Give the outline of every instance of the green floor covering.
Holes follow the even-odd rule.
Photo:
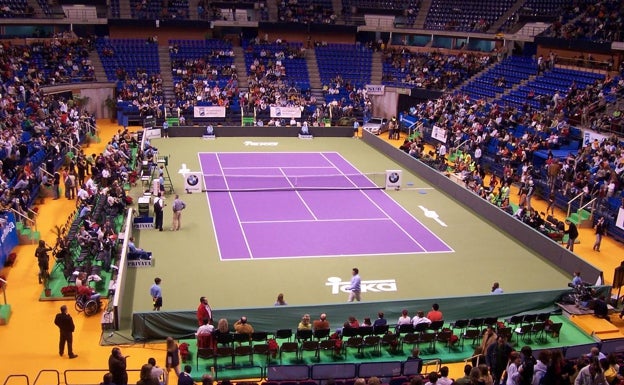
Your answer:
[[[193,366],[192,375],[197,381],[201,380],[202,375],[211,372],[211,368],[215,368],[215,374],[218,379],[233,379],[258,378],[266,371],[267,361],[264,356],[253,356],[253,367],[247,357],[236,357],[236,366],[232,368],[232,359],[228,357],[218,358],[216,366],[213,359],[205,360],[199,358],[199,365],[196,365],[196,356],[197,348],[195,339],[188,339],[179,341],[188,343],[192,358],[186,363]],[[281,365],[289,365],[300,364],[311,365],[319,363],[351,363],[397,361],[404,361],[408,358],[412,347],[407,345],[396,353],[391,353],[388,348],[382,347],[380,355],[373,353],[372,349],[367,349],[358,356],[356,349],[350,349],[346,355],[335,356],[329,351],[320,351],[320,361],[315,360],[314,352],[303,352],[302,359],[296,359],[294,353],[283,353]],[[595,340],[578,328],[564,316],[551,316],[551,320],[555,323],[562,322],[563,326],[558,339],[548,335],[544,341],[532,341],[528,344],[535,350],[557,348],[594,343]],[[470,341],[466,341],[463,351],[460,342],[450,349],[442,344],[437,342],[435,351],[430,351],[427,346],[420,346],[421,353],[420,357],[426,362],[435,359],[440,359],[442,363],[450,363],[461,362],[472,356],[474,349]],[[517,343],[517,336],[514,332],[512,344],[518,350],[527,343],[521,341]],[[280,365],[279,353],[276,358],[270,360],[270,365]],[[287,340],[277,340],[280,345]]]

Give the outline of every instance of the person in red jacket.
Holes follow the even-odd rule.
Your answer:
[[[212,324],[212,311],[210,306],[208,303],[207,298],[202,296],[200,299],[200,303],[197,309],[197,313],[196,314],[199,326],[203,325],[204,323],[203,324],[204,319],[208,319],[209,323]]]

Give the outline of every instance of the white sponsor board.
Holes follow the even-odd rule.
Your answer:
[[[585,146],[589,145],[594,142],[594,140],[598,139],[598,144],[609,138],[605,135],[604,135],[588,130],[584,130],[583,133],[583,146]]]
[[[384,95],[385,91],[385,86],[383,85],[366,85],[365,88],[367,94],[370,95]]]
[[[128,260],[127,262],[127,266],[129,267],[138,268],[147,267],[151,267],[153,266],[152,261],[151,259],[147,260],[139,259],[141,260]]]
[[[225,107],[219,106],[194,106],[194,117],[199,118],[224,118],[226,115],[226,111]]]
[[[432,133],[431,136],[435,139],[443,143],[447,143],[447,131],[443,128],[436,125],[434,125],[432,129]]]
[[[278,107],[270,106],[270,116],[273,118],[301,118],[301,107]]]
[[[276,142],[261,142],[249,141],[245,141],[243,142],[244,146],[270,146],[268,147],[276,146],[280,143]]]
[[[385,188],[388,189],[400,189],[402,184],[402,170],[386,170],[386,181]]]
[[[616,226],[624,230],[624,210],[623,208],[619,208],[618,215],[616,219]]]
[[[148,139],[154,139],[161,138],[161,129],[159,128],[155,128],[151,129],[145,129],[145,137]]]
[[[203,176],[201,172],[189,172],[184,174],[183,173],[185,190],[189,193],[198,193],[202,192],[203,188]]]
[[[396,279],[386,279],[384,280],[371,280],[361,281],[361,293],[372,292],[393,292],[397,291]],[[329,277],[324,285],[331,287],[332,294],[349,293],[350,281],[342,281],[342,279],[338,277]]]

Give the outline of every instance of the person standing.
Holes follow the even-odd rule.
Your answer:
[[[65,344],[67,344],[67,349],[70,360],[79,356],[73,353],[73,334],[75,327],[72,317],[68,313],[67,306],[63,304],[60,308],[60,312],[56,315],[54,323],[58,327],[60,332],[59,349],[59,355],[62,356],[64,355]]]
[[[573,252],[575,242],[579,235],[578,230],[575,224],[569,220],[567,218],[564,222],[568,225],[568,229],[563,233],[568,234],[568,239],[567,243],[566,248],[572,252]]]
[[[606,228],[604,217],[600,217],[597,222],[595,226],[594,226],[596,238],[593,246],[593,250],[596,251],[600,252],[600,248],[602,237],[604,236]]]
[[[353,124],[353,128],[354,138],[357,139],[359,138],[359,128],[360,126],[358,121],[356,119]]]
[[[35,252],[35,256],[38,261],[39,272],[38,279],[40,285],[42,283],[49,278],[49,257],[48,252],[52,250],[52,249],[46,246],[44,240],[39,240],[38,246]]]
[[[154,201],[155,224],[155,228],[159,230],[159,231],[163,231],[163,210],[166,205],[163,198],[162,197],[162,193],[159,192],[158,195]]]
[[[211,324],[212,322],[212,311],[206,297],[202,296],[201,298],[200,296],[200,303],[197,309],[196,316],[196,317],[198,321],[198,325],[201,326],[204,324],[204,320],[207,319]]]
[[[54,200],[58,200],[60,196],[60,180],[61,176],[59,172],[57,171],[58,172],[54,172],[53,179],[53,198]]]
[[[177,231],[180,229],[181,225],[181,214],[182,210],[184,210],[186,206],[184,202],[180,199],[178,194],[176,194],[174,200],[172,210],[173,208],[173,216],[172,231]]]
[[[179,347],[172,337],[167,337],[166,342],[166,368],[168,373],[172,368],[179,378],[180,376],[180,356]]]
[[[113,375],[113,380],[112,382],[116,385],[128,385],[128,380],[127,365],[126,363],[128,356],[123,356],[121,352],[120,348],[116,347],[112,349],[111,354],[108,361],[109,371]]]
[[[348,300],[348,302],[352,302],[355,300],[359,302],[361,299],[361,279],[359,275],[359,268],[352,268],[352,276],[349,287],[350,293]]]
[[[162,137],[164,138],[168,138],[169,136],[169,125],[167,121],[166,120],[163,122],[162,129]]]
[[[153,310],[155,311],[159,311],[162,306],[162,291],[160,287],[161,280],[158,276],[154,279],[154,283],[151,287],[150,290],[150,294],[152,298],[153,302]]]

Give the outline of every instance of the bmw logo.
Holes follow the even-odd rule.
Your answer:
[[[188,185],[193,186],[197,185],[199,181],[199,179],[196,175],[192,174],[194,175],[189,175],[186,180]]]
[[[389,173],[388,180],[392,183],[396,183],[398,182],[400,178],[398,173],[394,172],[390,174]]]

